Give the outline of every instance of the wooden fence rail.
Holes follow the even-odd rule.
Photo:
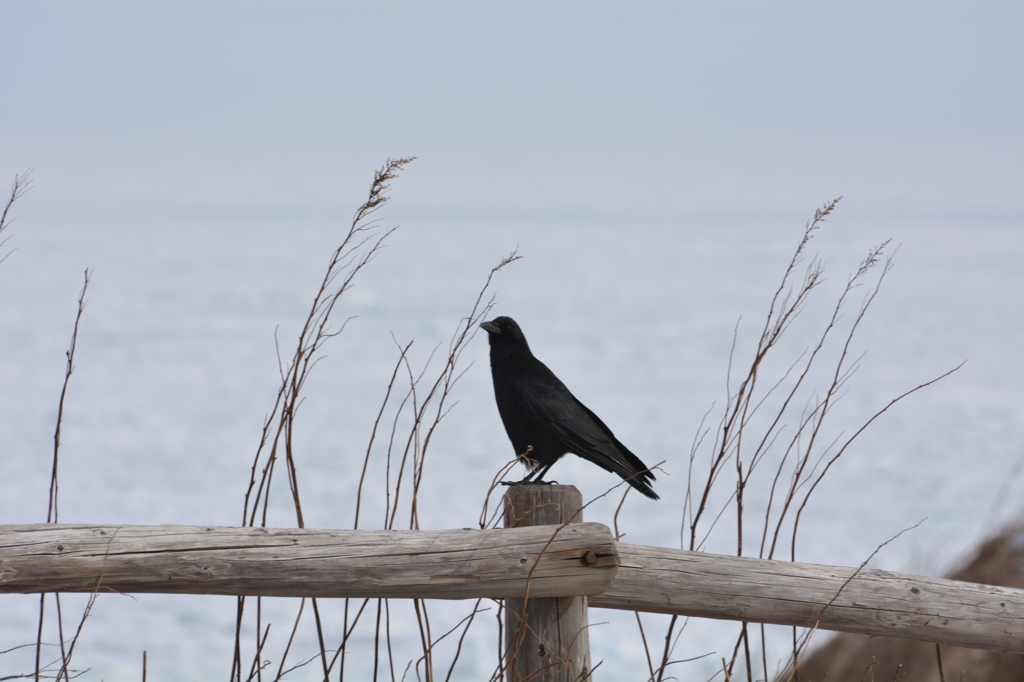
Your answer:
[[[608,527],[598,523],[576,524],[554,535],[552,528],[426,531],[326,530],[178,526],[108,526],[55,524],[0,526],[0,593],[79,592],[158,593],[338,598],[367,597],[443,599],[501,598],[530,594],[537,597],[598,594],[610,587],[618,562],[616,544]]]
[[[589,595],[589,606],[800,626],[913,639],[1024,654],[1024,590],[885,572],[724,556],[617,543],[602,524],[584,523],[561,527],[436,531],[354,531],[152,526],[40,525],[0,526],[0,593],[75,591],[148,592],[269,596],[417,598],[450,599],[522,597],[529,584],[529,597]]]
[[[1024,590],[870,569],[857,569],[701,553],[619,543],[620,566],[611,587],[603,594],[589,597],[589,606],[806,627],[926,641],[1013,653],[1024,653]]]

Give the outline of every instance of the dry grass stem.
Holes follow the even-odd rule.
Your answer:
[[[434,347],[422,367],[415,368],[410,354],[414,342],[395,342],[397,357],[362,456],[353,510],[353,528],[365,524],[367,495],[373,487],[373,500],[384,500],[380,528],[420,528],[419,494],[436,430],[452,408],[452,392],[463,375],[462,356],[494,301],[486,297],[495,273],[519,257],[514,252],[491,270],[468,315],[461,319],[446,348]],[[326,341],[342,332],[350,318],[335,326],[331,315],[359,272],[373,260],[394,228],[382,229],[370,217],[387,202],[388,184],[411,158],[390,161],[376,173],[367,200],[356,212],[348,232],[331,258],[292,355],[287,362],[279,354],[280,389],[264,427],[253,463],[244,506],[243,523],[266,525],[271,485],[277,462],[283,457],[297,525],[304,526],[299,482],[299,470],[294,448],[295,416],[302,402],[302,391]],[[420,656],[406,665],[406,672],[426,681],[435,679],[435,651],[439,643],[456,640],[454,659],[450,661],[446,677],[451,678],[471,624],[482,610],[478,605],[439,636],[435,636],[427,601],[411,600],[411,616],[419,633]],[[350,639],[361,625],[369,600],[345,600],[338,615],[343,635],[339,644],[328,648],[328,623],[316,600],[310,600],[322,676],[343,679],[351,662]],[[393,617],[390,601],[377,599],[376,617],[367,626],[374,643],[371,652],[373,675],[383,674],[401,678],[392,646]],[[241,682],[243,653],[241,636],[245,615],[245,599],[238,599],[235,651],[232,678]],[[303,615],[301,605],[286,647],[280,655],[276,680],[292,669],[285,666]],[[252,657],[247,679],[262,679],[262,668],[256,661],[268,657],[263,645],[264,635]],[[253,631],[265,633],[258,600]],[[376,469],[382,469],[382,480],[372,476]],[[434,370],[438,356],[444,357]]]
[[[64,378],[59,398],[55,429],[48,500],[47,523],[58,523],[58,508],[59,484],[59,460],[64,409],[70,379],[74,369],[74,360],[80,324],[85,307],[85,299],[90,279],[90,271],[86,269],[84,275],[84,282],[78,300],[78,305],[69,347],[66,353],[66,362]],[[90,596],[75,632],[67,646],[64,632],[63,615],[60,594],[53,595],[55,605],[58,642],[60,649],[60,667],[54,679],[70,679],[70,665],[73,653],[80,634],[95,601],[97,595],[94,591]],[[47,594],[43,593],[40,598],[35,647],[35,680],[40,679],[44,671],[42,664],[43,634],[45,621]],[[30,183],[16,178],[10,199],[0,221],[0,230],[5,225],[10,205],[28,189]]]
[[[4,232],[15,220],[10,214],[11,207],[32,188],[32,170],[30,169],[23,173],[15,176],[10,193],[0,216],[0,263],[2,263],[13,253],[13,249],[5,254],[1,251],[9,238],[4,236]]]
[[[749,514],[757,514],[757,557],[774,559],[786,537],[788,560],[795,560],[799,523],[812,495],[831,468],[865,429],[896,403],[952,373],[957,367],[902,394],[872,415],[850,435],[826,436],[827,419],[847,390],[862,358],[852,352],[854,338],[892,265],[889,239],[869,249],[828,310],[819,331],[811,334],[812,342],[788,360],[782,359],[782,340],[815,301],[815,294],[825,281],[825,265],[820,255],[808,256],[810,243],[836,209],[841,197],[823,205],[808,223],[772,297],[749,362],[738,384],[734,378],[734,363],[740,339],[739,323],[734,331],[726,377],[726,399],[716,428],[705,426],[711,411],[701,421],[690,450],[688,487],[684,502],[682,546],[695,551],[705,548],[722,519],[733,518],[736,555],[748,554]],[[729,679],[735,677],[738,662],[749,679],[769,679],[768,642],[763,625],[756,632],[741,622],[732,653],[722,668]],[[747,492],[755,485],[768,495],[759,509],[749,509]],[[866,285],[866,292],[851,317],[848,313],[853,295]],[[795,640],[791,654],[795,661],[801,649]],[[771,461],[775,468],[762,476],[762,468]],[[667,627],[670,635],[676,625],[674,618]],[[666,648],[661,659],[667,661],[671,652]],[[759,654],[755,673],[755,644]],[[697,456],[707,451],[707,460]]]

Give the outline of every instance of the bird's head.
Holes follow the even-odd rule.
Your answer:
[[[512,318],[505,316],[500,316],[492,320],[481,323],[479,326],[493,336],[496,335],[509,334],[522,336],[522,332],[518,325]]]
[[[489,321],[481,323],[480,327],[488,333],[491,349],[505,349],[509,352],[520,350],[529,350],[525,337],[518,324],[511,317],[501,316]]]

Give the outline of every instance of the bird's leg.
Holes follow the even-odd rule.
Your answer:
[[[518,482],[519,485],[523,485],[531,483],[539,485],[549,483],[543,480],[544,476],[553,465],[555,462],[551,462],[542,468],[537,468],[531,471],[525,478]]]
[[[529,471],[527,475],[521,480],[516,482],[517,485],[524,485],[532,482],[532,480],[538,473],[539,469],[534,469]]]
[[[550,482],[544,481],[543,477],[555,462],[552,462],[542,467],[533,467],[530,465],[539,464],[538,460],[533,460],[524,455],[519,456],[530,468],[530,472],[521,481],[502,481],[501,484],[505,486],[534,484],[537,485],[549,484]],[[532,451],[532,446],[528,446],[527,450],[527,454]]]
[[[533,483],[538,484],[543,484],[544,482],[539,480],[534,482],[533,479],[541,469],[533,469],[528,473],[526,477],[518,481],[502,481],[501,484],[505,486],[521,485],[525,485]],[[547,467],[543,470],[546,471]]]

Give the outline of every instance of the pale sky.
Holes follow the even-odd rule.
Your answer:
[[[605,205],[611,186],[633,196],[712,211],[741,194],[769,209],[784,195],[803,208],[850,191],[880,208],[1021,216],[1024,175],[1024,9],[1022,3],[854,2],[505,3],[7,2],[0,5],[0,55],[6,67],[1,96],[0,171],[9,175],[31,166],[59,203],[111,201],[163,199],[162,191],[184,199],[196,188],[176,185],[187,175],[226,203],[264,202],[267,186],[282,186],[309,202],[346,182],[348,167],[362,176],[388,156],[419,155],[435,183],[406,197],[436,211],[455,210],[469,201],[507,207],[527,191],[541,203],[565,196],[563,209]],[[592,184],[568,178],[583,172],[603,176]],[[693,187],[692,196],[678,196],[678,187]],[[463,191],[446,195],[444,187],[457,184]]]

